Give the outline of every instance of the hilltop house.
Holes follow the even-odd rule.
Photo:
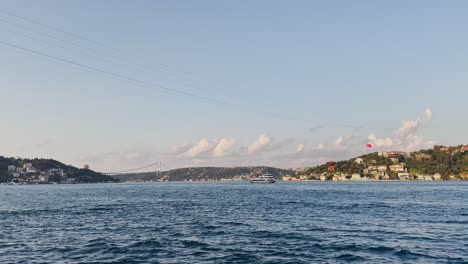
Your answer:
[[[356,158],[358,159],[355,159],[355,163],[359,164],[363,164],[364,160],[365,159],[360,158]]]
[[[407,152],[401,151],[383,151],[378,153],[379,156],[387,158],[390,157],[400,156],[400,155],[405,157],[409,157],[411,155]]]
[[[450,151],[450,147],[448,147],[442,146],[442,148],[441,146],[439,150],[445,152],[446,152]]]
[[[431,158],[431,155],[423,153],[420,153],[418,154],[414,157],[418,160],[424,159],[428,159]]]

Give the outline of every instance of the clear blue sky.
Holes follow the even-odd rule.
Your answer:
[[[57,1],[14,1],[1,1],[0,12],[0,41],[142,81],[151,85],[143,86],[124,79],[61,62],[0,43],[0,84],[1,104],[0,155],[55,158],[78,166],[84,162],[101,171],[126,169],[161,160],[164,168],[197,165],[272,165],[284,167],[311,166],[327,159],[341,159],[365,152],[364,143],[370,141],[379,149],[394,148],[411,150],[438,144],[467,144],[468,85],[468,2],[464,1]],[[227,102],[222,104],[207,103],[195,98],[165,93],[159,86]],[[405,127],[401,120],[414,120]],[[35,21],[31,23],[12,14]]]

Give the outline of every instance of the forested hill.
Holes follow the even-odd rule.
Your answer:
[[[292,170],[288,170],[270,167],[264,167],[261,166],[257,167],[195,167],[183,168],[160,172],[159,174],[155,172],[116,175],[115,177],[123,181],[184,181],[191,180],[195,181],[206,180],[213,180],[232,179],[237,176],[242,176],[246,177],[252,175],[258,175],[266,173],[270,173],[274,176],[278,177],[285,174],[291,174]]]
[[[119,180],[113,177],[106,175],[87,169],[80,169],[60,162],[52,159],[32,159],[12,158],[0,156],[0,182],[7,182],[11,181],[18,182],[36,182],[47,183],[52,182],[61,183],[65,182],[74,183],[85,183],[108,182],[118,182]]]
[[[329,175],[340,173],[348,174],[357,173],[362,175],[371,177],[377,173],[386,174],[392,179],[397,179],[399,173],[408,173],[411,175],[426,175],[441,174],[442,179],[468,179],[468,146],[461,145],[452,147],[440,146],[436,146],[432,149],[427,149],[409,153],[394,151],[374,153],[364,155],[348,160],[328,163],[314,167],[302,173],[304,175],[320,175],[318,174]]]

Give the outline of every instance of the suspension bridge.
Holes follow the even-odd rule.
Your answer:
[[[160,161],[158,161],[147,165],[135,168],[125,170],[108,172],[101,172],[104,174],[111,176],[123,174],[127,174],[132,173],[142,172],[141,170],[152,168],[155,168],[155,170],[148,173],[155,172],[157,176],[158,175],[161,173],[161,168],[162,162]]]

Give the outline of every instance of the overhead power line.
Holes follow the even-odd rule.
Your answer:
[[[0,41],[0,44],[24,51],[44,57],[56,60],[65,63],[73,65],[84,69],[91,70],[113,77],[115,77],[149,88],[157,88],[169,93],[183,96],[188,97],[202,101],[206,103],[210,103],[232,107],[239,110],[252,110],[252,108],[247,106],[238,105],[222,101],[212,98],[201,96],[194,94],[160,85],[152,84],[135,78],[120,74],[108,71],[97,67],[91,66],[77,62],[67,59],[62,58],[39,51],[27,48],[14,44],[2,41]],[[277,113],[265,112],[267,111],[255,110],[257,112],[268,115],[274,118],[303,121],[304,122],[311,123],[311,121],[302,118],[281,116],[281,114]],[[336,122],[328,121],[319,123],[323,124],[353,128],[357,128],[360,126],[355,126],[351,125],[343,124]]]
[[[238,110],[251,111],[264,114],[274,118],[293,120],[324,125],[322,124],[345,127],[356,129],[365,127],[361,125],[353,125],[342,122],[338,122],[330,120],[324,121],[316,121],[295,117],[281,113],[275,113],[261,109],[253,108],[255,107],[236,104],[230,102],[204,96],[193,93],[186,92],[182,90],[170,88],[164,85],[151,83],[129,76],[108,71],[98,67],[88,65],[71,60],[62,58],[39,51],[27,48],[10,43],[2,42],[2,44],[31,53],[59,61],[63,63],[67,63],[84,69],[96,71],[117,78],[121,78],[143,87],[160,89],[165,92],[178,95],[189,97],[208,103],[212,103],[231,107]],[[110,49],[118,52],[122,54],[121,50],[110,47],[103,43],[75,33],[63,30],[59,28],[22,16],[0,9],[0,12],[19,19],[26,21],[35,25],[39,25],[52,30],[92,43],[108,50]],[[0,21],[31,32],[35,30],[0,19]],[[66,42],[66,40],[46,33],[41,33],[40,34],[57,41]],[[78,43],[72,41],[72,44],[81,48]],[[118,59],[112,57],[118,63],[122,62]],[[61,48],[65,48],[64,46],[60,46]],[[134,64],[143,67],[145,66]]]

